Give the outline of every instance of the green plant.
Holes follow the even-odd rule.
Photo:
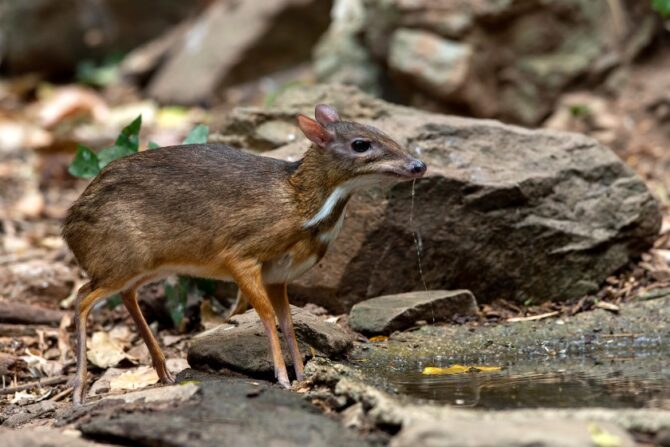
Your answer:
[[[123,59],[123,54],[114,54],[105,58],[102,62],[98,63],[90,60],[86,60],[79,63],[76,68],[76,77],[78,82],[96,87],[104,87],[113,84],[119,80],[119,66]]]
[[[184,320],[184,316],[188,299],[189,291],[193,290],[191,278],[181,276],[174,285],[166,281],[164,285],[166,301],[166,306],[169,312],[172,321],[175,327],[182,330],[182,324]]]
[[[116,159],[136,153],[139,149],[139,134],[142,122],[141,115],[124,127],[112,146],[104,148],[96,154],[92,149],[79,143],[75,157],[68,170],[71,175],[82,178],[91,178],[97,175],[107,164]]]
[[[142,123],[141,114],[121,131],[113,145],[105,148],[97,153],[92,149],[84,145],[79,145],[74,159],[67,170],[72,176],[83,178],[91,178],[96,176],[106,165],[115,160],[139,152],[139,135]],[[190,293],[201,299],[204,293],[212,294],[215,287],[215,282],[211,280],[179,277],[176,285],[165,282],[166,306],[175,327],[182,329],[187,300]],[[184,144],[203,144],[207,142],[209,129],[207,125],[199,124],[192,129],[183,141]],[[121,297],[117,294],[107,299],[107,305],[111,310],[122,303]],[[154,149],[161,146],[151,140],[147,145],[147,149]]]
[[[652,8],[660,14],[661,16],[666,17],[670,17],[670,0],[652,0]]]
[[[569,107],[570,113],[573,118],[583,119],[589,117],[591,114],[591,112],[587,105],[581,104],[574,104]]]
[[[123,129],[112,146],[104,148],[96,154],[94,150],[82,144],[78,145],[75,157],[68,170],[71,175],[82,178],[91,178],[96,176],[106,165],[115,160],[138,152],[139,148],[139,135],[142,123],[142,117],[140,115]],[[192,129],[183,141],[184,144],[203,144],[207,142],[208,134],[209,130],[207,125],[199,124]],[[154,149],[161,146],[157,143],[150,141],[147,146],[148,149]]]

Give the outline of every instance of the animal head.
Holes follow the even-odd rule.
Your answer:
[[[320,103],[315,109],[315,120],[303,115],[298,115],[298,124],[303,133],[316,146],[313,150],[319,151],[322,159],[330,169],[336,170],[343,181],[358,180],[360,184],[374,184],[385,180],[398,181],[415,179],[423,176],[427,168],[423,162],[411,156],[396,142],[377,128],[359,123],[341,120],[337,112],[333,107]]]

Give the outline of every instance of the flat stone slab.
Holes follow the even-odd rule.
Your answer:
[[[168,408],[164,406],[156,409],[119,407],[108,413],[92,417],[78,426],[86,437],[96,440],[113,440],[123,445],[160,445],[197,447],[254,446],[366,446],[370,444],[366,439],[344,429],[338,421],[322,414],[299,395],[267,384],[239,378],[225,377],[199,383],[200,391],[190,400]]]
[[[76,435],[70,434],[65,434],[56,430],[44,428],[32,428],[29,430],[16,430],[0,429],[0,436],[2,447],[53,447],[57,446],[80,447],[90,447],[101,446],[97,444],[80,439]]]
[[[505,420],[482,421],[457,418],[438,418],[440,419],[419,421],[403,429],[390,443],[390,447],[436,446],[449,447],[521,447],[525,446],[542,447],[592,447],[596,445],[608,445],[622,447],[633,447],[635,443],[629,434],[613,424],[565,420],[553,420],[531,419],[522,422]],[[607,444],[593,442],[598,439],[606,439],[611,442]]]
[[[476,315],[477,309],[477,303],[473,294],[467,290],[457,290],[451,291],[437,290],[435,291],[421,291],[392,295],[388,295],[370,299],[354,305],[350,313],[350,325],[354,330],[368,335],[381,334],[389,334],[395,331],[406,329],[414,325],[417,321],[424,320],[431,323],[450,321],[455,315],[466,316]]]
[[[188,352],[188,361],[192,368],[201,369],[224,368],[257,377],[273,377],[274,370],[268,343],[261,321],[255,311],[251,310],[243,314],[230,319],[231,325],[223,325],[201,334],[194,339]],[[304,360],[311,356],[312,349],[329,357],[337,357],[343,355],[352,347],[353,337],[334,323],[328,323],[300,307],[291,306],[291,310],[296,334]],[[288,348],[281,334],[282,349],[287,366],[292,365]]]

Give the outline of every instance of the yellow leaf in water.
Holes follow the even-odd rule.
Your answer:
[[[374,336],[369,339],[370,342],[380,342],[387,341],[388,339],[388,337],[383,335],[377,335],[379,336]]]
[[[448,375],[468,373],[475,372],[494,372],[501,371],[503,367],[491,366],[473,366],[456,364],[449,367],[444,368],[440,367],[425,367],[422,372],[423,375]]]
[[[588,429],[590,433],[593,444],[599,447],[618,447],[622,446],[622,439],[618,436],[607,431],[593,422],[588,425]]]

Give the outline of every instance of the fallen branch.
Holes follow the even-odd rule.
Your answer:
[[[50,336],[59,334],[57,329],[50,326],[38,325],[8,324],[0,324],[0,337],[12,337],[33,336],[37,336],[39,330]]]
[[[66,382],[70,379],[70,376],[59,376],[38,381],[6,388],[0,389],[0,395],[6,395],[39,387],[57,385]]]
[[[510,322],[516,322],[531,321],[535,321],[544,319],[556,316],[558,316],[560,312],[558,311],[553,311],[547,313],[536,315],[525,317],[518,317],[510,318],[505,321]]]
[[[64,313],[63,311],[49,309],[17,302],[7,301],[0,301],[0,323],[13,323],[36,324],[43,324],[58,325],[63,317]]]

